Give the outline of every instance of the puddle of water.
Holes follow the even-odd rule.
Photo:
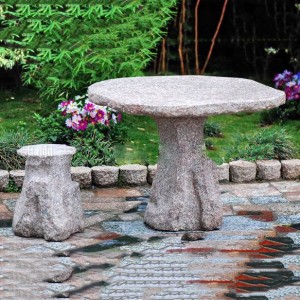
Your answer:
[[[133,213],[138,212],[142,213],[140,212],[145,212],[147,205],[147,203],[142,202],[142,203],[135,207],[124,212],[125,213]]]
[[[90,289],[97,287],[104,287],[108,285],[108,283],[104,281],[98,281],[100,282],[95,282],[91,284],[89,284],[77,289],[70,290],[66,292],[59,294],[55,295],[54,298],[69,298],[77,294],[78,294],[82,293]]]
[[[69,250],[68,253],[58,253],[57,256],[68,256],[72,254],[73,253],[80,252],[89,253],[98,252],[119,247],[142,242],[143,240],[136,237],[130,236],[122,236],[120,237],[115,239],[104,241],[104,242],[82,247]]]
[[[279,236],[283,231],[277,231],[277,236],[273,237],[268,237],[259,243],[261,247],[258,249],[256,254],[249,254],[251,261],[246,263],[246,266],[251,268],[246,271],[237,275],[234,279],[234,283],[226,285],[231,292],[224,295],[229,298],[241,300],[245,299],[258,300],[268,300],[268,296],[244,296],[241,294],[246,293],[269,292],[283,288],[289,289],[290,286],[296,283],[300,282],[300,277],[296,277],[292,271],[284,267],[283,263],[279,259],[285,255],[293,255],[295,250],[300,248],[300,245],[296,245],[290,237],[284,236]],[[263,258],[273,258],[275,257],[279,257],[278,261],[274,261],[259,260]],[[299,227],[297,223],[288,227],[295,229]],[[287,225],[284,232],[290,232]],[[275,228],[278,229],[279,225]]]
[[[12,227],[12,219],[9,219],[5,220],[0,220],[0,228],[3,228]]]
[[[92,269],[95,270],[106,270],[110,268],[114,267],[114,265],[106,263],[104,264],[94,264],[86,266],[77,266],[73,268],[73,274],[76,274],[85,272]]]
[[[100,213],[102,211],[98,210],[85,210],[84,212],[84,216],[87,218],[94,216]]]
[[[247,262],[246,265],[252,268],[257,268],[262,269],[260,268],[267,269],[269,268],[274,269],[280,269],[284,268],[284,265],[279,261],[249,261],[251,262]]]
[[[229,293],[225,295],[227,297],[231,299],[244,300],[267,300],[269,299],[265,296],[253,296],[247,297],[239,296],[233,293]]]
[[[135,258],[140,258],[144,256],[144,254],[137,252],[133,252],[130,256],[130,257]]]
[[[139,196],[137,197],[126,197],[126,201],[137,201],[148,202],[149,198],[149,196]]]

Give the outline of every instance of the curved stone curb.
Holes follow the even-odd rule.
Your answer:
[[[300,159],[282,160],[260,160],[253,162],[240,160],[220,165],[216,165],[215,172],[216,176],[220,182],[249,182],[257,180],[260,181],[267,181],[283,179],[300,179]],[[157,169],[157,165],[149,165],[148,167],[136,164],[131,165],[115,166],[96,166],[91,168],[85,167],[72,167],[72,180],[78,182],[82,188],[88,188],[93,185],[99,187],[110,187],[119,185],[139,186],[147,183],[152,184]],[[9,172],[4,170],[0,170],[0,191],[4,190],[8,183],[9,177],[15,182],[18,187],[22,187],[25,174],[25,170],[13,170]]]

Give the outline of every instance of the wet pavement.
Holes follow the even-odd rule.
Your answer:
[[[269,183],[229,184],[221,184],[222,198],[224,206],[224,222],[219,230],[208,232],[166,232],[156,231],[144,225],[143,216],[149,197],[149,187],[82,190],[82,198],[85,211],[85,231],[74,235],[64,242],[47,242],[41,239],[15,237],[11,228],[11,221],[16,200],[19,194],[10,194],[0,193],[0,299],[51,299],[55,298],[76,299],[128,300],[167,299],[177,300],[186,299],[210,299],[291,300],[300,299],[300,181],[282,181]]]

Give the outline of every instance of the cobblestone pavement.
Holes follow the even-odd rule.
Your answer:
[[[122,188],[83,190],[82,196],[85,213],[85,231],[74,235],[64,242],[47,242],[41,239],[15,237],[12,232],[11,221],[14,207],[18,194],[8,194],[0,193],[0,299],[51,299],[56,298],[79,299],[128,300],[153,299],[199,299],[203,300],[214,299],[291,300],[300,299],[300,182],[292,181],[283,181],[268,183],[230,184],[221,185],[224,208],[224,223],[220,230],[208,232],[183,232],[177,233],[154,231],[143,224],[143,214],[149,198],[149,187],[137,188]]]

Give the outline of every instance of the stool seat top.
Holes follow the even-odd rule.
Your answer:
[[[113,79],[100,82],[94,84],[89,87],[88,92],[90,101],[103,105],[131,114],[156,116],[157,117],[191,117],[215,115],[219,114],[243,112],[252,112],[275,107],[285,103],[285,93],[283,92],[248,79],[210,76],[200,76],[189,75],[185,76],[151,76]]]
[[[72,155],[76,153],[76,148],[74,147],[69,146],[60,144],[39,144],[37,145],[31,145],[25,146],[19,149],[17,152],[20,156],[27,157],[48,157],[63,156]]]

